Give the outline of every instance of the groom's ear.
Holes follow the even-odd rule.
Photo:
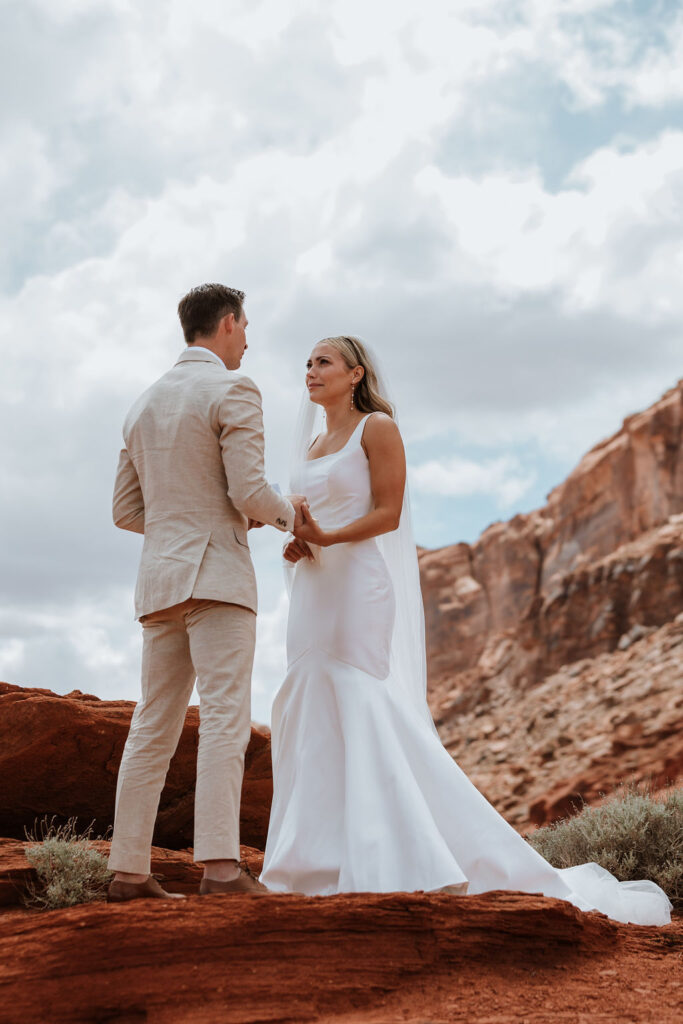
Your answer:
[[[225,332],[228,334],[232,333],[235,325],[235,316],[233,312],[230,312],[222,318],[222,322]]]

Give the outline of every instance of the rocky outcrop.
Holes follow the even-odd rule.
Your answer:
[[[21,905],[23,897],[27,890],[28,885],[36,882],[35,872],[24,855],[25,844],[17,839],[9,838],[0,838],[0,907],[11,905]]]
[[[30,888],[38,883],[36,873],[25,856],[25,851],[32,843],[11,838],[0,838],[0,907],[21,906]],[[161,879],[164,886],[168,891],[196,895],[203,871],[202,866],[194,862],[191,850],[169,850],[152,846],[151,853],[151,871]],[[263,852],[243,845],[241,851],[241,864],[256,875],[260,874],[263,862]],[[105,856],[109,854],[110,844],[106,841],[94,841],[90,845]]]
[[[501,891],[461,898],[430,894],[358,894],[316,898],[277,896],[192,897],[181,904],[150,900],[121,905],[94,904],[45,913],[10,910],[0,918],[0,1024],[62,1024],[85,1021],[145,1021],[149,1024],[254,1024],[269,1021],[336,1021],[359,1024],[442,1021],[579,1020],[588,1005],[593,1019],[652,1021],[667,1024],[677,1019],[676,965],[683,933],[679,922],[658,930],[617,925],[598,913],[583,914],[564,901],[533,895]]]
[[[422,551],[420,559],[429,642],[430,681],[435,686],[461,672],[476,668],[490,637],[508,630],[525,631],[520,643],[539,648],[529,661],[530,681],[536,681],[564,662],[610,650],[633,625],[661,625],[672,619],[672,609],[683,610],[683,381],[646,412],[628,418],[619,432],[589,451],[566,481],[552,491],[544,508],[489,527],[474,545],[458,544],[435,551]],[[648,535],[638,550],[629,550],[628,544]]]
[[[544,508],[489,527],[475,543],[419,552],[427,628],[430,704],[445,743],[474,781],[507,817],[521,827],[553,820],[580,796],[593,800],[599,789],[609,792],[620,778],[651,774],[656,786],[681,774],[682,742],[671,731],[680,719],[680,649],[668,656],[670,638],[677,649],[676,632],[661,634],[662,671],[657,665],[658,640],[650,640],[644,664],[633,661],[631,683],[610,689],[610,682],[622,668],[621,650],[671,623],[683,608],[683,381],[648,410],[625,420],[620,431],[591,450],[563,484],[552,491]],[[660,708],[672,712],[660,718],[653,710],[630,704],[639,671],[656,674]],[[632,728],[628,757],[610,748],[614,729]],[[553,743],[553,716],[562,722],[562,758]],[[600,710],[594,703],[598,690],[609,704]]]
[[[117,773],[134,705],[127,701],[106,701],[75,691],[63,697],[43,689],[27,689],[0,682],[0,835],[23,838],[25,827],[32,828],[36,817],[56,815],[60,820],[75,816],[83,827],[94,821],[95,833],[104,834],[113,821]],[[193,810],[199,720],[197,707],[189,707],[179,745],[171,764],[162,796],[155,832],[155,844],[178,849],[192,844]],[[253,728],[246,756],[241,809],[241,838],[248,846],[264,848],[272,797],[272,779],[269,731]]]
[[[511,824],[523,831],[570,814],[583,801],[595,805],[621,783],[645,783],[657,793],[683,774],[683,613],[677,621],[660,628],[633,632],[619,650],[564,666],[537,685],[521,691],[513,674],[501,673],[482,688],[479,701],[473,701],[471,692],[456,715],[447,698],[437,724],[444,743],[477,787]],[[512,640],[502,638],[500,658]]]

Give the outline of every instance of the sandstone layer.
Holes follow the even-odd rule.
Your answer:
[[[589,1019],[673,1024],[680,1000],[680,958],[683,951],[683,922],[679,917],[663,929],[620,925],[597,913],[582,913],[565,902],[536,894],[496,891],[476,896],[452,897],[441,894],[353,894],[313,899],[297,895],[260,897],[197,897],[200,870],[187,851],[153,850],[152,867],[168,890],[188,895],[184,903],[149,900],[122,905],[98,903],[49,912],[19,909],[16,898],[34,878],[23,852],[29,844],[0,838],[0,896],[11,891],[15,898],[0,906],[0,1024],[145,1021],[149,1024],[195,1024],[328,1021],[367,1024],[526,1021],[533,1024]],[[242,859],[257,873],[263,856],[259,851],[242,847]],[[105,855],[108,843],[96,844]]]
[[[600,791],[609,792],[619,781],[650,779],[656,789],[679,778],[683,767],[681,628],[674,620],[683,610],[683,380],[649,409],[625,420],[621,430],[591,450],[541,509],[489,527],[474,545],[458,544],[435,551],[419,552],[427,629],[430,704],[444,742],[463,769],[507,818],[521,828],[548,822],[567,812],[579,797],[593,801]]]
[[[94,904],[46,913],[4,912],[0,937],[0,1024],[91,1021],[144,1022],[151,1024],[220,1024],[277,1021],[417,1022],[438,1021],[561,1021],[587,1019],[674,1022],[680,993],[676,973],[682,938],[680,922],[659,930],[617,925],[598,913],[583,914],[562,901],[526,894],[496,892],[463,898],[420,894],[359,894],[321,898],[285,896],[192,897],[181,905],[152,900],[123,905]]]
[[[94,821],[95,833],[104,834],[113,821],[117,773],[134,706],[130,701],[106,701],[75,691],[63,697],[44,689],[27,689],[0,682],[0,835],[23,838],[25,826],[31,829],[37,817],[56,815],[60,820],[75,816],[83,827]],[[193,844],[193,811],[199,717],[197,707],[189,707],[179,745],[170,766],[155,829],[155,844],[178,849]],[[241,839],[248,846],[264,848],[272,797],[270,743],[269,732],[253,727],[246,758],[241,810]]]

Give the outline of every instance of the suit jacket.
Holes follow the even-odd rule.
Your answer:
[[[287,531],[294,527],[293,505],[269,486],[264,475],[264,438],[260,391],[250,378],[229,371],[205,353],[188,348],[171,369],[137,399],[127,415],[123,430],[125,448],[121,451],[113,496],[113,519],[118,527],[145,534],[135,593],[136,618],[195,597],[239,604],[257,611],[256,582],[247,539],[248,517]]]

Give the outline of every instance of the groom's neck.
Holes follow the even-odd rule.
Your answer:
[[[223,353],[219,351],[217,346],[211,343],[211,339],[198,339],[197,341],[187,346],[187,350],[199,350],[203,349],[211,352],[215,355],[226,365]]]

